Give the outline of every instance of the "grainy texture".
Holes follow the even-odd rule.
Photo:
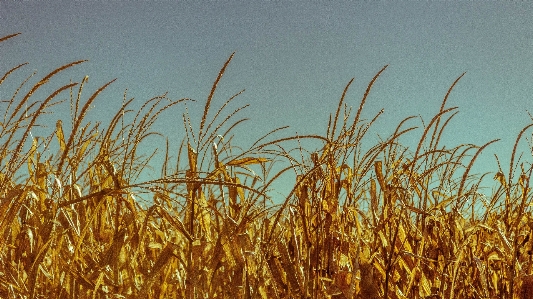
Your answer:
[[[13,97],[2,100],[0,141],[0,298],[399,298],[529,298],[533,292],[531,186],[532,164],[513,149],[508,174],[497,168],[493,193],[486,197],[477,190],[482,177],[469,173],[478,155],[495,140],[481,146],[467,144],[449,148],[439,144],[441,134],[458,109],[445,107],[446,100],[462,75],[452,84],[438,112],[424,128],[414,152],[400,144],[399,137],[417,132],[406,126],[413,118],[402,120],[394,134],[373,146],[362,146],[365,134],[382,112],[367,122],[360,117],[372,87],[386,66],[371,80],[353,119],[345,100],[352,80],[348,82],[324,136],[293,136],[268,140],[284,128],[275,129],[244,150],[231,144],[232,130],[244,120],[236,118],[242,107],[226,113],[226,108],[241,92],[227,100],[214,114],[209,110],[216,105],[216,90],[234,54],[230,56],[215,79],[195,134],[195,122],[186,111],[183,115],[185,137],[174,160],[167,145],[160,178],[139,183],[142,172],[153,166],[155,152],[146,139],[164,134],[152,131],[152,125],[170,109],[182,106],[188,99],[172,100],[163,95],[148,100],[135,113],[125,92],[122,106],[108,124],[87,122],[86,118],[92,104],[113,80],[96,90],[85,100],[82,91],[88,77],[52,88],[53,92],[44,99],[36,99],[35,92],[60,73],[70,71],[83,60],[61,66],[31,86],[26,86],[35,73],[27,77],[16,90],[8,90],[4,83],[25,67],[24,63],[7,70],[0,81],[1,95],[12,93]],[[69,90],[71,123],[57,120],[48,137],[35,138],[31,133]],[[270,185],[288,170],[297,174],[293,190],[281,204],[274,205],[268,197]],[[307,138],[323,144],[319,151],[310,151],[299,144]],[[277,173],[270,173],[276,163],[291,162]],[[14,43],[16,34],[0,38],[0,42]],[[531,126],[518,133],[517,144]]]

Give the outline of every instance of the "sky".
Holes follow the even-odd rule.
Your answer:
[[[167,92],[171,99],[190,98],[198,101],[187,105],[192,115],[199,116],[218,72],[231,53],[235,55],[218,88],[213,105],[217,108],[236,92],[246,89],[236,100],[236,106],[251,105],[239,115],[251,119],[235,131],[235,143],[246,146],[276,127],[291,126],[282,135],[325,134],[330,113],[334,113],[344,88],[351,78],[355,78],[346,99],[347,104],[357,108],[370,80],[384,65],[390,65],[376,82],[364,108],[363,117],[369,119],[384,108],[383,113],[365,140],[370,146],[391,134],[402,119],[412,115],[419,116],[427,123],[439,110],[443,97],[456,78],[466,72],[448,99],[447,107],[459,106],[459,112],[448,126],[442,142],[450,147],[465,143],[481,145],[498,138],[502,140],[488,147],[479,159],[477,171],[497,171],[494,153],[502,159],[505,173],[515,139],[520,130],[532,122],[527,112],[531,110],[533,90],[533,4],[526,1],[157,1],[0,1],[0,36],[21,32],[20,36],[0,45],[0,68],[2,72],[22,62],[29,62],[23,77],[36,69],[41,77],[59,66],[80,59],[90,61],[67,72],[66,79],[80,80],[86,75],[91,76],[87,89],[91,91],[113,79],[118,78],[101,96],[94,109],[93,118],[102,119],[111,118],[119,107],[125,90],[141,104],[149,98]],[[185,106],[180,106],[160,120],[170,138],[182,141],[184,131],[181,117]],[[406,144],[419,139],[420,129],[404,140]],[[411,122],[411,126],[422,126],[418,119]],[[530,152],[525,156],[531,161]]]

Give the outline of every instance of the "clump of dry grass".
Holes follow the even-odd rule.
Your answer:
[[[226,113],[226,108],[241,92],[237,93],[211,114],[216,89],[234,55],[225,62],[213,85],[197,128],[187,112],[183,113],[185,137],[174,162],[167,142],[161,178],[140,182],[141,174],[154,164],[156,152],[145,144],[154,135],[165,137],[150,128],[167,111],[189,100],[170,100],[165,94],[148,100],[137,113],[130,108],[132,101],[125,93],[123,105],[108,124],[87,122],[88,109],[112,81],[93,92],[85,101],[82,91],[87,78],[58,87],[44,99],[35,100],[35,92],[57,75],[85,61],[72,62],[56,69],[20,95],[32,75],[15,90],[11,99],[2,99],[3,111],[0,134],[0,297],[5,298],[59,297],[64,298],[468,298],[528,298],[533,290],[531,222],[531,163],[518,158],[515,146],[507,176],[499,166],[494,193],[486,198],[477,191],[482,178],[469,174],[478,155],[495,140],[482,146],[462,145],[450,148],[440,144],[441,135],[458,108],[446,108],[446,100],[460,77],[452,84],[437,113],[423,130],[415,151],[400,145],[399,137],[414,132],[415,127],[406,127],[414,118],[404,119],[391,136],[365,151],[362,146],[363,139],[381,112],[368,122],[360,117],[373,85],[386,66],[372,79],[354,116],[345,101],[352,80],[347,85],[323,136],[295,136],[267,141],[278,128],[261,138],[246,151],[232,145],[231,131],[245,119],[236,119],[242,108]],[[72,119],[69,124],[58,121],[48,137],[33,137],[31,132],[52,108],[64,102],[56,98],[68,91]],[[270,185],[286,171],[294,171],[298,177],[290,194],[281,205],[267,204]],[[288,150],[289,142],[310,139],[324,143],[320,150],[309,152],[300,146]],[[13,73],[21,71],[26,63],[9,69],[0,80],[0,87]],[[287,159],[288,166],[271,175],[274,163]],[[531,125],[518,133],[517,145]],[[139,197],[150,200],[148,206],[139,205]],[[18,34],[0,38],[4,42]]]

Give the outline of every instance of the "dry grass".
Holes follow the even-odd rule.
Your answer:
[[[233,55],[225,63],[214,83],[197,130],[187,112],[182,116],[186,136],[173,163],[167,147],[160,179],[139,183],[142,173],[154,163],[155,149],[150,148],[147,139],[160,134],[151,130],[152,125],[167,110],[188,100],[172,100],[163,95],[148,100],[137,113],[129,108],[132,102],[125,94],[122,107],[109,124],[87,122],[86,117],[91,105],[112,81],[95,91],[84,101],[82,91],[87,78],[58,87],[44,99],[34,99],[36,91],[49,83],[50,78],[83,62],[77,61],[56,69],[22,93],[31,76],[21,84],[10,99],[2,99],[3,117],[0,130],[0,298],[11,298],[529,298],[533,292],[531,188],[529,184],[532,172],[531,162],[516,157],[517,147],[513,150],[508,174],[498,169],[493,194],[484,198],[477,190],[482,179],[469,173],[478,155],[486,146],[465,145],[449,148],[438,143],[443,131],[456,112],[456,108],[446,108],[446,100],[460,77],[454,82],[435,117],[423,128],[417,148],[413,151],[400,145],[399,136],[416,133],[413,127],[406,127],[412,118],[404,119],[392,136],[367,150],[361,148],[363,138],[380,113],[368,122],[361,119],[361,111],[373,84],[386,67],[372,79],[354,116],[344,100],[351,82],[346,87],[325,136],[296,136],[267,141],[273,135],[267,134],[246,151],[231,145],[231,130],[244,121],[236,118],[240,109],[226,114],[224,109],[239,93],[232,97],[212,115],[210,111],[217,86]],[[58,99],[67,92],[72,118],[68,125],[59,120],[48,137],[38,138],[30,134],[47,113],[64,101]],[[286,171],[296,172],[297,178],[291,193],[281,205],[270,205],[267,194],[271,184]],[[310,138],[324,144],[321,150],[309,152],[300,147],[287,150],[288,143]],[[0,82],[0,87],[14,72],[21,72],[25,63],[6,71]],[[274,164],[283,160],[289,165],[277,173],[269,174]],[[142,207],[137,200],[142,197],[150,200],[150,205]],[[530,125],[517,135],[518,143]],[[3,43],[17,34],[0,39]]]

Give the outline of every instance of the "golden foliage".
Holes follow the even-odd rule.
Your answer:
[[[401,146],[398,138],[416,128],[402,128],[411,118],[404,120],[390,137],[368,149],[361,146],[365,134],[382,112],[369,121],[361,120],[362,109],[373,85],[386,66],[371,80],[354,119],[345,103],[352,79],[346,86],[334,116],[330,118],[326,136],[295,136],[263,141],[281,129],[272,130],[246,151],[231,145],[231,130],[244,119],[230,123],[241,108],[220,119],[227,106],[240,92],[228,99],[210,120],[210,110],[215,104],[214,94],[234,54],[222,67],[211,89],[196,133],[189,113],[182,114],[185,133],[173,170],[168,142],[160,178],[139,182],[142,173],[156,163],[145,150],[148,136],[162,136],[150,128],[165,111],[187,100],[170,100],[165,94],[146,101],[135,114],[125,93],[123,104],[108,125],[86,121],[91,105],[113,81],[104,85],[83,102],[82,90],[87,78],[52,89],[44,100],[34,100],[36,90],[48,85],[52,77],[85,61],[77,61],[58,68],[30,87],[26,94],[18,95],[33,75],[29,76],[5,103],[0,137],[0,298],[444,298],[529,298],[533,290],[533,247],[530,179],[532,171],[531,162],[515,160],[516,145],[512,153],[509,174],[504,175],[500,166],[495,177],[496,188],[489,198],[478,191],[480,180],[469,172],[479,153],[493,141],[482,146],[462,145],[452,148],[439,147],[440,136],[456,108],[445,108],[447,97],[462,76],[455,81],[445,97],[439,111],[424,130],[414,153]],[[35,137],[30,133],[53,107],[63,102],[55,98],[68,89],[72,120],[68,123],[57,119],[54,131],[45,137]],[[270,185],[288,170],[297,172],[293,190],[280,205],[268,205]],[[309,153],[298,144],[303,138],[323,143],[323,149]],[[268,175],[275,162],[286,158],[292,164],[273,175]],[[0,89],[13,73],[23,69],[25,63],[6,71],[0,82]],[[1,43],[19,34],[0,38]],[[287,150],[292,141],[299,145]],[[519,133],[517,142],[529,126]],[[142,196],[150,199],[142,204]]]

